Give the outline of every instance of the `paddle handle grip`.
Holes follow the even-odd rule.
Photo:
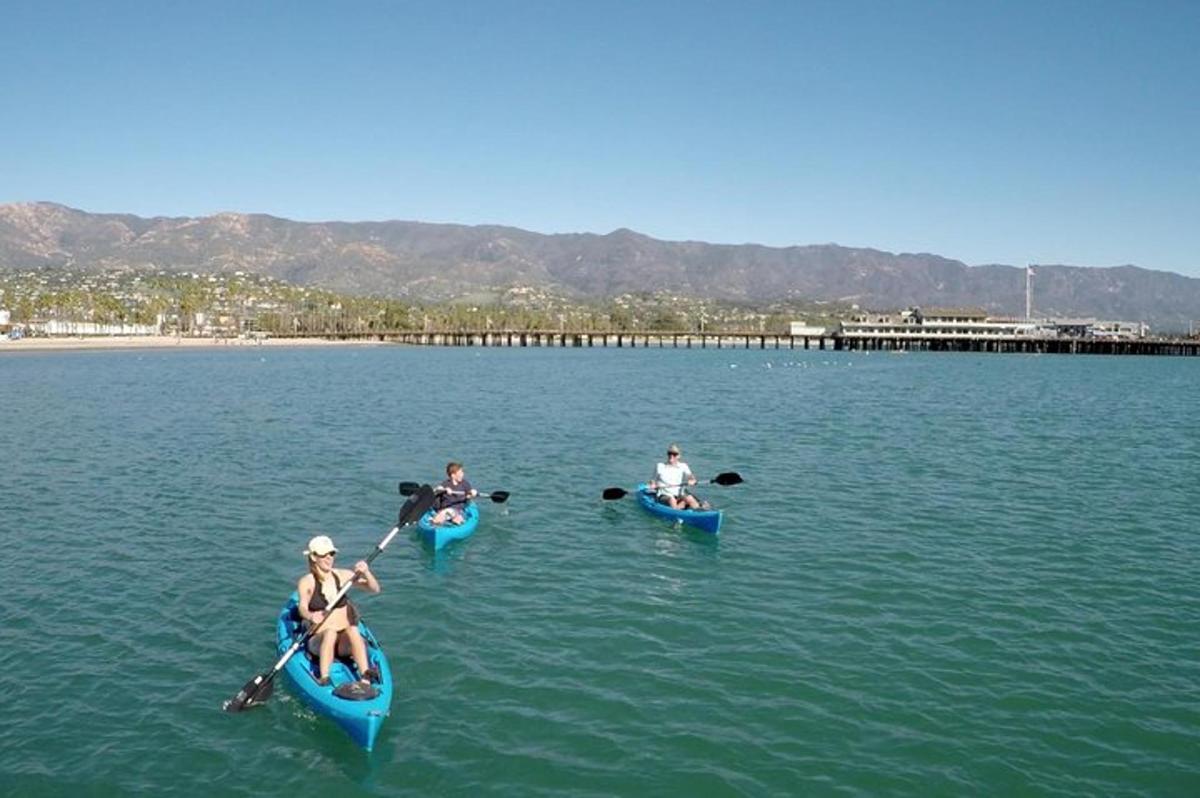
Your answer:
[[[506,491],[487,492],[477,491],[475,497],[476,498],[484,498],[493,499],[499,495],[507,495]],[[463,496],[467,495],[466,492],[449,490],[444,490],[443,492],[452,495]]]
[[[389,545],[392,540],[401,529],[401,525],[396,524],[389,532],[381,542],[377,545],[376,549],[367,556],[366,561],[369,566],[380,553]]]
[[[719,476],[707,480],[696,478],[696,484],[719,484],[717,480],[724,475],[717,475]],[[690,487],[694,486],[690,483],[684,482],[686,483],[672,484],[661,484],[656,487],[672,488],[679,487]]]

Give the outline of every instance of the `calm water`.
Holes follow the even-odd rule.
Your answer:
[[[12,795],[166,793],[568,796],[878,794],[1196,795],[1200,790],[1200,448],[1196,417],[1200,360],[750,351],[378,349],[77,353],[2,356],[0,535],[7,563],[0,669],[0,793]],[[279,688],[268,707],[238,716],[220,712],[221,702],[274,660],[273,616],[305,566],[299,551],[315,531],[331,533],[348,561],[368,553],[395,518],[398,480],[434,480],[448,458],[461,458],[478,488],[513,492],[508,505],[485,504],[479,532],[435,558],[405,534],[375,563],[385,592],[359,603],[390,656],[400,688],[376,751],[369,756]],[[747,484],[707,491],[728,513],[719,542],[651,519],[630,500],[602,503],[601,489],[638,483],[672,440],[700,475],[738,470]]]

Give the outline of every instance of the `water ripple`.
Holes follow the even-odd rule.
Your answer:
[[[826,352],[413,350],[400,347],[314,351],[63,354],[1,360],[11,397],[0,445],[11,474],[0,497],[3,541],[20,569],[10,584],[0,676],[8,721],[0,735],[0,777],[15,794],[187,792],[177,774],[231,795],[324,790],[383,795],[509,795],[1082,794],[1187,795],[1200,791],[1200,593],[1197,589],[1200,440],[1179,397],[1197,393],[1198,364],[1169,359],[875,356]],[[274,660],[272,617],[304,567],[299,549],[316,530],[333,534],[348,561],[366,554],[395,519],[397,480],[433,480],[449,458],[463,459],[478,487],[513,491],[508,505],[484,504],[480,532],[435,557],[406,533],[374,564],[385,591],[359,603],[394,664],[398,692],[377,750],[369,756],[280,688],[266,708],[232,717],[219,704]],[[720,540],[658,523],[630,502],[600,502],[604,486],[633,487],[670,440],[703,475],[737,469],[747,484],[704,491],[728,511]],[[422,389],[434,372],[461,386],[453,401]],[[659,417],[664,385],[683,385],[676,416]]]

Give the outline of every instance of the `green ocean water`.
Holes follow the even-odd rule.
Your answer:
[[[216,352],[95,352],[0,356],[5,413],[0,421],[0,541],[7,558],[0,654],[0,795],[550,795],[1200,795],[1200,359],[764,351],[348,348],[311,350],[249,348]],[[435,557],[406,532],[375,562],[385,592],[358,603],[391,658],[398,691],[375,752],[367,754],[279,687],[268,706],[239,716],[221,712],[221,703],[274,661],[273,617],[305,567],[300,549],[318,531],[334,536],[346,564],[369,552],[395,519],[398,480],[435,480],[449,458],[463,460],[477,488],[512,492],[508,504],[483,504],[480,531]],[[718,540],[646,516],[632,501],[601,502],[602,489],[642,482],[671,441],[700,476],[737,470],[747,483],[705,492],[727,515]]]

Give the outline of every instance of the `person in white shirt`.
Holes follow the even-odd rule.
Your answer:
[[[671,444],[667,451],[667,462],[657,464],[654,479],[647,484],[648,489],[654,492],[658,501],[674,509],[703,509],[707,505],[685,490],[685,486],[694,486],[698,481],[687,464],[679,459],[681,453],[677,444]]]

